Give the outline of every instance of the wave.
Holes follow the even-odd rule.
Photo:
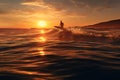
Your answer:
[[[77,29],[79,28],[75,29],[77,28],[68,29],[70,28],[63,30],[54,29],[52,30],[47,34],[52,35],[54,35],[54,37],[58,37],[59,40],[63,40],[74,41],[93,41],[104,42],[108,42],[120,44],[119,41],[120,43],[120,34],[119,30],[104,31],[93,30],[89,29],[83,29],[81,28]]]

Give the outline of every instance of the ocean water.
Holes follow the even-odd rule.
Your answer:
[[[73,29],[73,28],[68,31],[64,31],[55,29],[0,29],[0,80],[120,80],[120,30],[104,30],[84,29]]]

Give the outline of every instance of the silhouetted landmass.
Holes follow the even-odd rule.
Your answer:
[[[113,28],[118,29],[120,29],[120,19],[116,19],[118,20],[113,20],[99,23],[92,25],[85,26],[83,27],[90,28],[97,28],[102,29],[104,28],[109,29],[110,28],[115,29]]]

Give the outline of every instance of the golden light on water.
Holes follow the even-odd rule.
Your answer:
[[[45,55],[45,52],[44,51],[40,51],[40,55],[43,56]]]
[[[40,36],[40,40],[39,38],[40,42],[46,42],[46,38],[42,36],[41,38]]]
[[[45,34],[46,31],[43,29],[39,30],[39,32],[40,36],[35,39],[37,41],[44,44],[44,42],[45,44],[47,40],[47,36]],[[43,47],[39,47],[41,48],[38,48],[38,52],[39,50],[38,54],[41,56],[45,56],[46,54]]]
[[[38,26],[41,28],[46,28],[47,26],[47,22],[43,20],[39,21],[38,22]]]
[[[39,55],[41,56],[45,56],[46,55],[44,49],[45,48],[40,48],[39,51]]]
[[[44,30],[40,30],[40,33],[43,34],[46,32]]]

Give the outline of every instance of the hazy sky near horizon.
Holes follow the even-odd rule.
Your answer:
[[[0,0],[0,27],[9,27],[24,28],[35,27],[37,26],[37,22],[41,20],[44,20],[48,22],[49,26],[57,25],[59,22],[59,20],[63,20],[64,21],[66,26],[81,26],[86,25],[93,24],[104,21],[118,19],[120,18],[120,0]]]

